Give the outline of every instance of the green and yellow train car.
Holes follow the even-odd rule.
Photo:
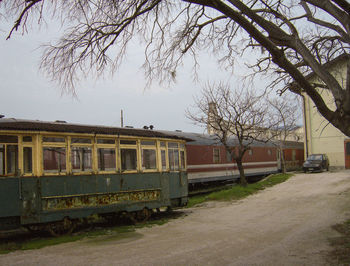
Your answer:
[[[185,139],[153,130],[69,124],[63,121],[48,122],[0,118],[0,230],[4,230],[24,226],[31,229],[39,229],[48,228],[53,234],[63,232],[73,227],[75,221],[96,214],[108,216],[128,215],[134,218],[147,218],[153,209],[164,207],[174,207],[186,205],[188,198],[188,185],[186,167]]]

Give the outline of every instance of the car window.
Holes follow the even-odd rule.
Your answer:
[[[322,155],[310,155],[307,160],[322,160]]]

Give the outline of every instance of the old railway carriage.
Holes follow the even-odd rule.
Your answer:
[[[175,132],[163,131],[161,132],[175,134],[179,137],[191,139],[192,141],[186,143],[187,157],[187,166],[188,180],[191,187],[200,184],[214,182],[223,182],[237,180],[239,177],[239,171],[236,163],[226,151],[225,147],[220,142],[214,135],[210,135],[197,133],[190,133],[178,131]],[[256,142],[252,143],[251,148],[245,155],[243,159],[243,165],[246,176],[257,176],[275,173],[281,170],[281,157],[277,148],[280,144],[276,141],[274,142],[270,141],[266,143]],[[303,162],[303,143],[293,141],[289,141],[284,144],[283,149],[287,170],[293,170],[300,169]],[[229,140],[229,146],[234,147],[238,146],[237,140],[232,136]]]
[[[53,233],[58,233],[69,229],[79,219],[93,214],[110,215],[128,215],[135,218],[147,217],[151,209],[186,205],[188,189],[185,160],[185,138],[150,130],[68,124],[63,121],[49,122],[9,119],[0,118],[0,229],[8,229],[22,225],[32,229],[46,227]]]

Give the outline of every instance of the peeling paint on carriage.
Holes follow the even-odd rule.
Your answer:
[[[185,205],[188,200],[187,176],[185,160],[186,156],[185,142],[189,139],[151,130],[120,128],[86,125],[79,125],[12,119],[0,119],[0,146],[4,147],[0,156],[0,163],[7,167],[0,175],[0,230],[22,226],[37,227],[45,227],[50,224],[51,231],[65,229],[68,220],[74,221],[94,215],[101,215],[124,212],[140,212],[146,208],[149,210],[164,207],[176,207]],[[126,154],[120,152],[124,149],[133,151]],[[169,142],[179,148],[168,147]],[[14,220],[17,224],[11,224]],[[148,150],[152,152],[143,152]]]
[[[154,189],[156,190],[138,191],[127,191],[123,192],[113,193],[94,195],[76,195],[60,197],[42,197],[42,209],[45,211],[56,210],[71,209],[89,207],[93,207],[110,205],[124,203],[147,202],[160,200],[161,194],[161,189]]]

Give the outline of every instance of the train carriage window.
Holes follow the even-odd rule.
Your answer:
[[[170,142],[168,144],[168,148],[178,148],[178,143]]]
[[[169,166],[170,170],[176,171],[179,170],[179,151],[178,149],[170,148],[172,145],[169,145],[172,143],[169,143],[168,146],[168,152]],[[176,145],[177,147],[177,142]]]
[[[132,170],[136,170],[137,168],[137,154],[136,149],[133,149],[121,148],[121,163],[122,171]]]
[[[166,164],[166,150],[161,150],[161,156],[162,170],[166,170],[167,169]]]
[[[18,138],[17,136],[1,135],[0,136],[0,142],[3,143],[18,143]]]
[[[74,144],[78,143],[79,144],[91,144],[91,139],[87,138],[71,138],[71,143]]]
[[[145,170],[153,170],[157,169],[157,165],[156,146],[156,141],[152,140],[141,140],[141,155],[142,169]]]
[[[178,150],[174,150],[174,160],[175,158],[174,163],[174,170],[179,170],[179,152]]]
[[[134,140],[120,140],[120,144],[129,145],[136,145],[136,141]]]
[[[43,150],[43,168],[45,172],[54,172],[52,173],[59,172],[65,172],[66,170],[66,149],[61,147],[44,147]]]
[[[5,175],[5,145],[1,144],[0,145],[0,175]]]
[[[100,144],[115,144],[115,140],[113,139],[97,139],[97,143]]]
[[[17,145],[7,145],[7,150],[6,154],[7,160],[7,174],[16,174],[18,169],[18,149]]]
[[[23,136],[23,142],[32,142],[32,136]]]
[[[185,165],[186,167],[185,162],[185,153],[182,149],[180,152],[180,159],[181,165],[181,169],[185,169]]]
[[[24,147],[23,150],[23,170],[25,174],[30,173],[32,173],[32,164],[33,160],[32,151],[32,147]]]
[[[116,169],[116,156],[115,149],[113,148],[98,148],[98,169],[101,171],[115,171]]]
[[[232,162],[232,155],[230,151],[226,151],[226,161],[228,162]]]
[[[16,145],[4,144],[0,144],[0,175],[13,175],[17,174],[18,170],[18,146]],[[7,142],[11,141],[8,138]]]
[[[84,171],[88,171],[92,170],[92,152],[91,148],[85,147],[72,147],[71,152],[71,157],[72,171],[75,172]]]
[[[142,149],[142,168],[145,169],[156,169],[156,150],[154,149]]]
[[[141,145],[150,146],[155,146],[156,144],[156,142],[155,141],[143,140],[142,142],[141,140]]]
[[[213,163],[220,163],[220,149],[218,148],[213,148]]]
[[[55,142],[53,143],[60,142],[65,142],[65,138],[63,137],[43,137],[43,142]]]

